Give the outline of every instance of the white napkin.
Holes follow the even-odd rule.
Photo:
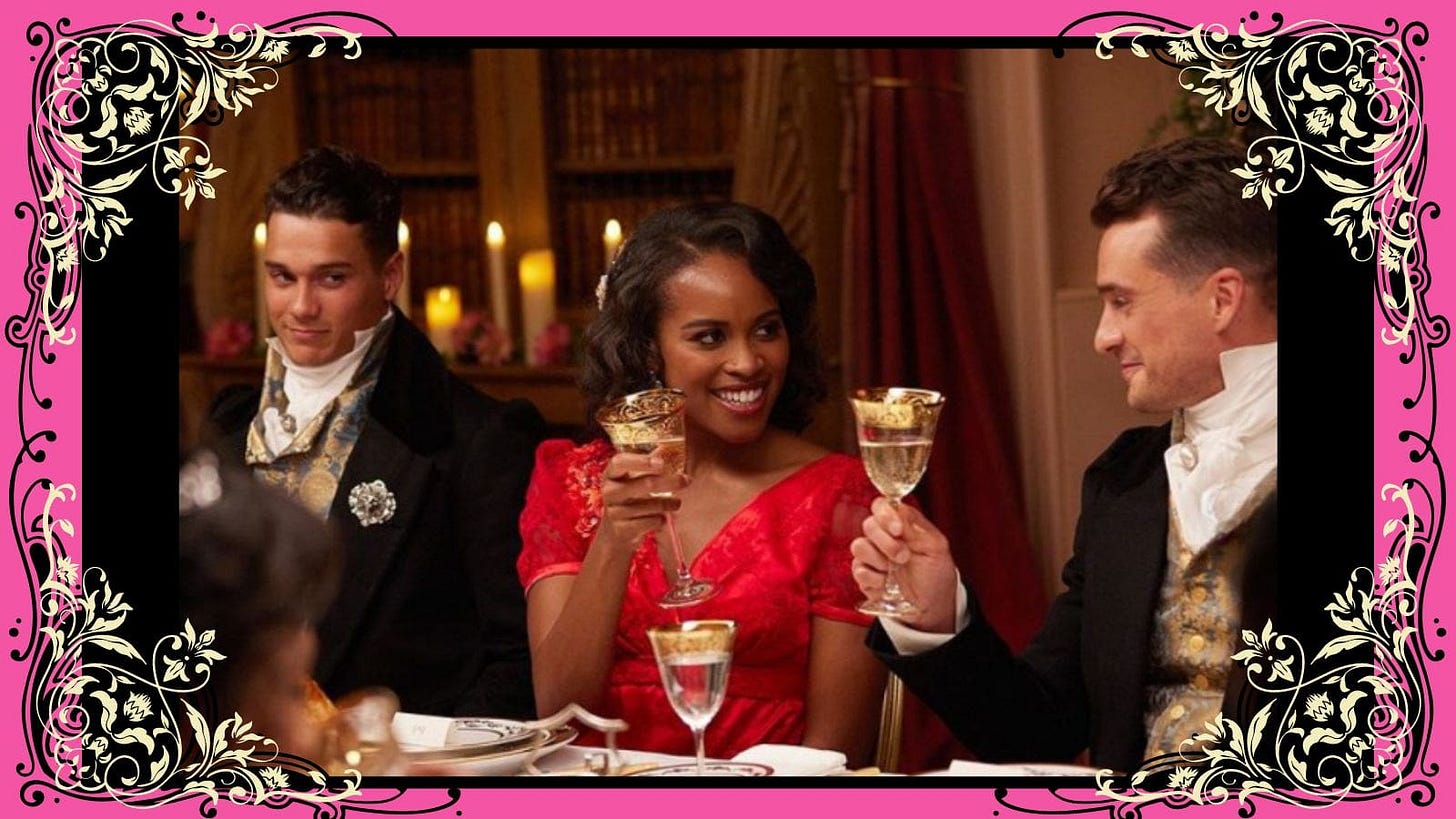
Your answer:
[[[419,748],[441,748],[449,744],[455,720],[449,717],[399,712],[395,712],[392,723],[392,729],[397,742],[403,746]]]
[[[772,768],[774,776],[824,776],[845,771],[847,759],[844,754],[838,752],[790,745],[772,744],[760,744],[747,749],[733,757],[733,761],[761,763]]]

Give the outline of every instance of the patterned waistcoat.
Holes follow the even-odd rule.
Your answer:
[[[374,336],[355,374],[339,395],[321,409],[281,452],[273,453],[268,449],[264,432],[263,414],[270,407],[287,414],[288,400],[283,388],[285,368],[280,355],[269,349],[260,404],[248,431],[245,460],[262,480],[281,488],[321,518],[327,518],[347,461],[358,438],[370,397],[376,385],[393,323],[388,321]]]
[[[1147,735],[1145,760],[1182,749],[1195,749],[1199,746],[1182,742],[1208,730],[1204,724],[1214,723],[1221,710],[1238,636],[1242,606],[1241,592],[1250,516],[1274,489],[1276,472],[1269,474],[1238,513],[1241,524],[1197,553],[1184,543],[1170,500],[1167,563],[1150,641],[1151,656],[1144,702],[1144,718]]]

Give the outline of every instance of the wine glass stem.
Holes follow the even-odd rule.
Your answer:
[[[888,600],[897,602],[903,599],[904,595],[898,580],[896,567],[891,566],[886,575],[883,591],[883,597]]]
[[[696,756],[697,776],[706,776],[705,751],[704,735],[706,731],[701,727],[693,728]]]
[[[680,539],[675,526],[675,516],[671,513],[664,514],[669,536],[677,564],[678,581],[679,585],[687,585],[692,579],[682,548]]]
[[[882,598],[896,603],[904,600],[904,595],[898,579],[898,571],[897,564],[891,562],[886,574]],[[890,503],[898,515],[900,511],[901,502],[899,498],[893,497],[887,497]]]

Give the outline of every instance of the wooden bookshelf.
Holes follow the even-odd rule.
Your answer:
[[[660,173],[675,173],[690,174],[706,172],[732,172],[734,165],[734,156],[726,154],[707,154],[676,157],[629,157],[599,160],[564,159],[552,164],[552,172],[558,176]]]
[[[618,219],[627,235],[643,217],[660,208],[691,201],[728,199],[732,193],[734,159],[742,97],[743,55],[738,49],[550,49],[540,52],[552,243],[556,250],[559,297],[563,304],[590,303],[597,279],[607,264],[601,234],[608,219]]]
[[[466,306],[485,310],[489,300],[484,257],[484,221],[480,212],[481,173],[474,128],[475,89],[471,53],[468,49],[434,49],[381,41],[370,43],[364,59],[348,60],[339,55],[301,62],[295,68],[302,73],[299,133],[304,145],[334,144],[356,150],[388,167],[402,182],[405,220],[410,230],[410,293],[416,310],[428,288],[449,284],[459,287]]]

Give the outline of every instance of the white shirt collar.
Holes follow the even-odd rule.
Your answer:
[[[374,337],[391,317],[393,313],[388,311],[374,326],[354,332],[354,345],[351,350],[333,361],[314,366],[299,365],[290,358],[281,342],[275,336],[267,339],[268,348],[280,357],[284,367],[283,391],[288,400],[287,420],[273,407],[264,411],[264,440],[272,452],[282,452],[300,431],[306,429],[315,416],[329,405],[348,385],[357,371]]]
[[[1198,551],[1242,523],[1248,502],[1277,465],[1277,341],[1227,350],[1219,356],[1225,388],[1218,393],[1182,411],[1183,439],[1171,445],[1165,454],[1173,509],[1185,544]]]
[[[1185,437],[1196,437],[1201,431],[1228,426],[1239,426],[1241,422],[1272,423],[1277,422],[1277,342],[1229,349],[1219,356],[1225,386],[1223,390],[1183,411]],[[1250,411],[1258,418],[1244,418]]]

